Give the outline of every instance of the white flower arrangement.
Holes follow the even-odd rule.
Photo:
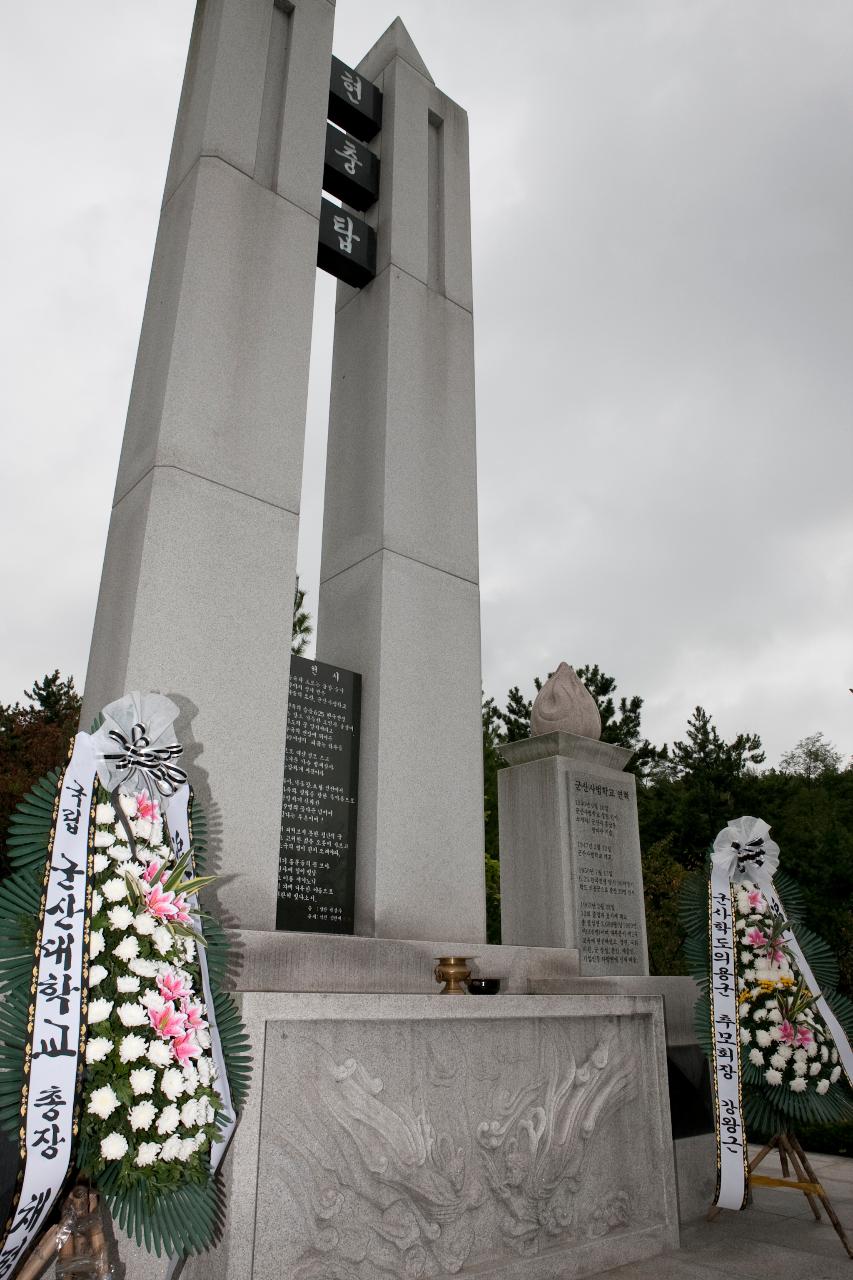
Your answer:
[[[741,950],[738,978],[740,1039],[744,1049],[747,1080],[751,1071],[753,1080],[801,1094],[813,1090],[822,1097],[838,1078],[831,1070],[835,1049],[815,1003],[782,939],[786,924],[772,913],[761,891],[754,884],[740,884],[735,897],[737,925]]]
[[[163,843],[163,825],[158,804],[145,793],[119,794],[116,805],[130,825],[136,846],[135,857],[113,804],[97,804],[90,960],[108,953],[109,963],[91,965],[89,985],[98,987],[98,996],[89,1000],[88,1021],[100,1032],[87,1041],[83,1120],[84,1138],[103,1164],[122,1160],[128,1168],[142,1169],[157,1187],[159,1167],[177,1162],[189,1165],[204,1159],[217,1130],[218,1097],[199,971],[193,962],[196,953],[188,894],[204,882],[185,880],[186,857],[178,864]],[[170,1173],[163,1186],[175,1180]]]

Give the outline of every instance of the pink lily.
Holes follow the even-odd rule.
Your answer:
[[[143,873],[143,878],[149,885],[156,876],[157,878],[161,865],[160,861],[155,859],[148,863]]]
[[[765,946],[767,940],[766,936],[759,928],[755,927],[746,934],[746,941],[753,947]]]
[[[176,911],[175,918],[177,922],[184,924],[191,924],[191,918],[189,908],[186,898],[182,893],[175,897],[174,904]]]
[[[160,1038],[166,1040],[182,1036],[184,1032],[185,1020],[184,1015],[176,1009],[172,1002],[164,1002],[162,1007],[150,1006],[148,1012],[150,1024]]]
[[[772,961],[777,964],[781,964],[784,958],[784,952],[780,949],[775,949],[772,954]]]
[[[157,979],[158,990],[164,999],[173,1001],[184,1000],[191,994],[180,975],[173,973],[166,973],[160,975]]]
[[[813,1035],[811,1030],[807,1027],[801,1025],[797,1030],[796,1043],[797,1047],[806,1047],[813,1042]]]
[[[780,1024],[780,1041],[789,1045],[793,1043],[795,1036],[795,1030],[792,1024],[787,1019]]]
[[[759,910],[763,905],[763,895],[759,890],[755,889],[748,892],[748,897],[749,905],[752,910]]]
[[[137,814],[139,818],[156,821],[159,816],[159,806],[157,800],[147,792],[143,791],[135,794],[135,798],[137,806]]]
[[[174,893],[170,891],[163,891],[159,883],[156,883],[147,895],[146,906],[151,914],[159,918],[166,920],[174,919],[177,915],[178,911],[174,904]]]
[[[192,1059],[200,1056],[201,1051],[191,1034],[187,1033],[173,1039],[172,1044],[172,1050],[176,1059],[181,1066],[185,1065]]]
[[[202,1015],[203,1011],[201,1006],[197,1004],[193,1004],[186,1000],[183,1000],[181,1006],[183,1012],[185,1016],[187,1028],[192,1031],[205,1027],[206,1023]]]

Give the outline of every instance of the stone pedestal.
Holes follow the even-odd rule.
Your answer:
[[[320,199],[334,8],[328,0],[208,0],[198,6],[168,173],[119,469],[85,688],[83,728],[107,702],[135,689],[163,691],[182,708],[176,727],[196,789],[213,822],[221,881],[216,892],[227,920],[249,927],[274,928],[291,630]]]
[[[640,852],[634,777],[622,772],[632,753],[621,747],[568,733],[551,733],[503,745],[500,750],[510,767],[498,773],[501,879],[502,937],[505,943],[530,946],[578,948],[582,975],[648,974],[648,966]]]
[[[377,140],[381,163],[380,199],[367,216],[377,226],[377,277],[361,291],[339,286],[334,347],[317,638],[317,657],[363,675],[355,919],[357,933],[385,938],[485,938],[480,655],[474,383],[467,118],[463,110],[438,90],[399,18],[357,68],[383,91],[383,125]]]
[[[677,1216],[666,1088],[663,1024],[660,998],[301,995],[246,993],[241,1008],[254,1045],[255,1071],[250,1098],[226,1164],[229,1205],[226,1237],[213,1253],[186,1263],[181,1280],[274,1280],[285,1277],[347,1276],[350,1280],[477,1274],[508,1280],[550,1280],[594,1274],[677,1246]]]

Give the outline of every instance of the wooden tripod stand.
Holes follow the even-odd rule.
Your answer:
[[[804,1194],[816,1220],[822,1220],[818,1200],[822,1204],[832,1225],[842,1242],[849,1257],[853,1260],[853,1248],[826,1192],[795,1135],[789,1132],[776,1134],[749,1163],[749,1188],[757,1185],[798,1190]],[[778,1151],[783,1176],[779,1179],[753,1172],[774,1149]],[[707,1216],[708,1221],[714,1220],[721,1211],[717,1206],[712,1206]],[[789,1165],[796,1177],[789,1177]]]

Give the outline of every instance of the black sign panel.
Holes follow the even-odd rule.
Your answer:
[[[321,204],[317,263],[319,267],[356,288],[361,288],[375,277],[376,269],[376,236],[374,230],[363,220],[323,198]]]
[[[328,118],[347,132],[364,142],[370,141],[380,130],[382,118],[382,94],[375,86],[336,58],[332,56],[328,111]]]
[[[361,676],[315,660],[291,656],[276,922],[277,929],[351,934],[354,929],[354,901]]]
[[[377,201],[379,190],[379,160],[368,148],[349,135],[343,133],[331,125],[327,125],[324,167],[323,188],[352,208],[363,211]]]

